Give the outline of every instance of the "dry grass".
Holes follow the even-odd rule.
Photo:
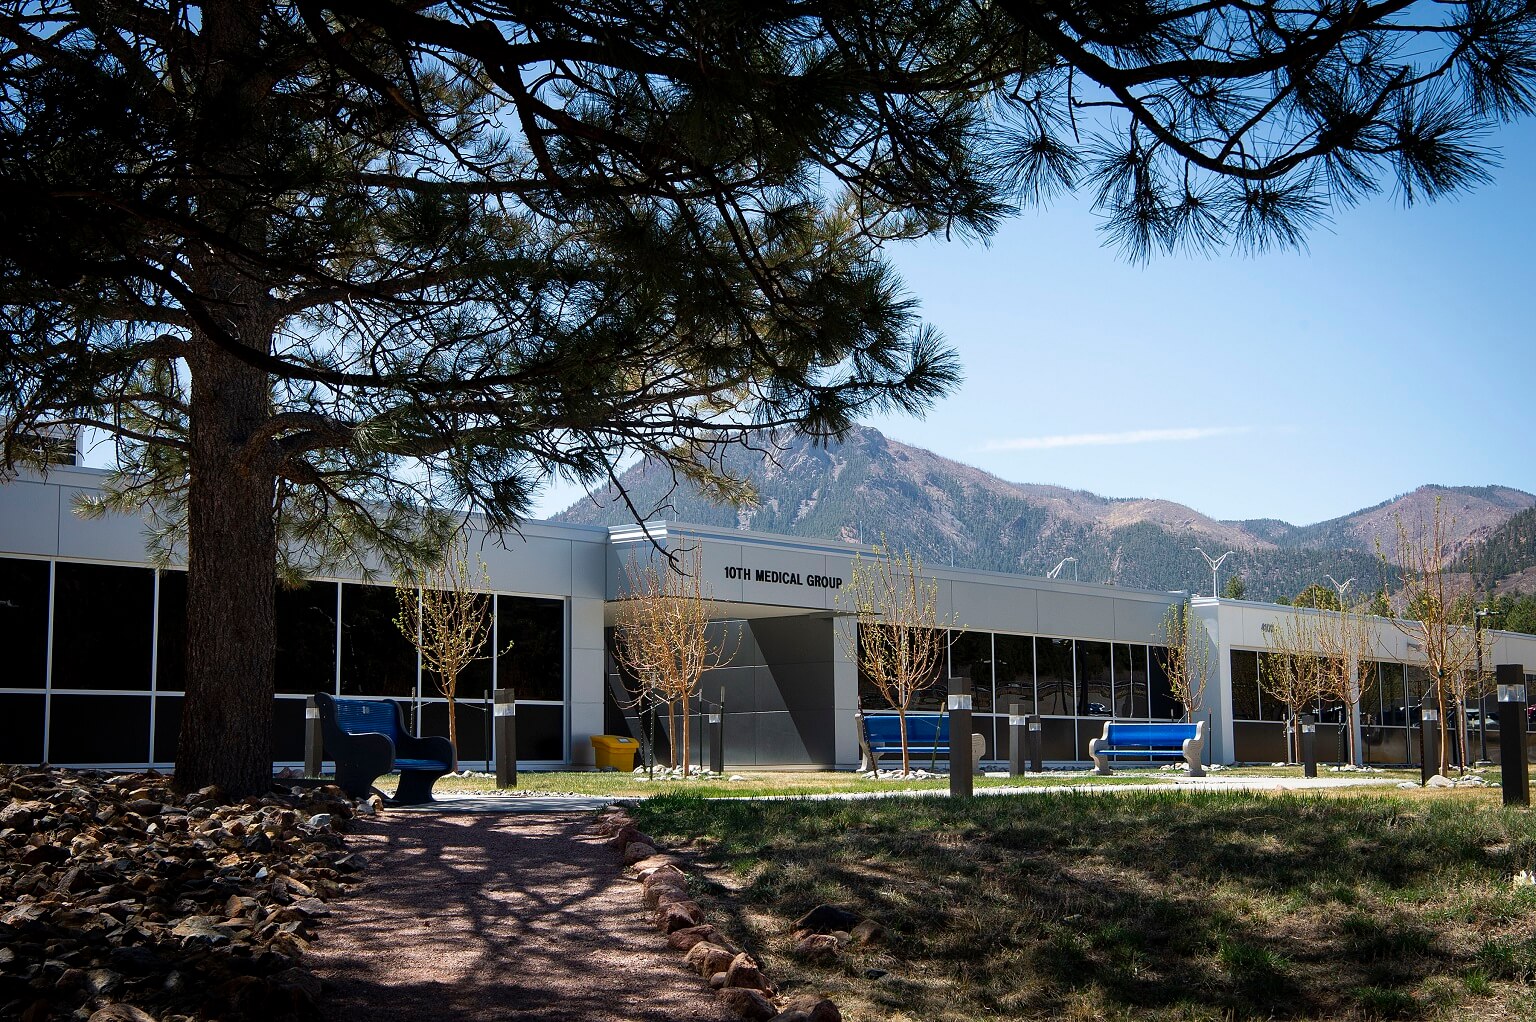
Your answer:
[[[642,827],[677,842],[691,839],[713,884],[715,916],[730,920],[780,979],[830,992],[850,1020],[1091,1020],[1384,1019],[1483,1020],[1536,1019],[1536,888],[1513,884],[1513,875],[1536,866],[1536,820],[1527,812],[1501,810],[1494,792],[1463,791],[1383,796],[1347,797],[1163,792],[817,803],[719,803],[679,796],[647,801],[637,809]],[[827,968],[794,960],[788,922],[821,901],[844,905],[884,923],[888,939]]]

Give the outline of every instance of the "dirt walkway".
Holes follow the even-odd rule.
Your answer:
[[[338,904],[309,961],[329,986],[323,1004],[333,1022],[416,1022],[496,1020],[523,1022],[620,1022],[624,1020],[728,1020],[709,991],[644,919],[637,886],[618,877],[618,855],[584,832],[591,819],[584,814],[395,814],[387,824],[360,826],[349,842],[371,859],[368,883]]]

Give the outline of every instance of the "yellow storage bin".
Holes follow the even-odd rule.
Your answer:
[[[639,749],[638,742],[633,738],[610,735],[592,735],[590,741],[595,753],[596,765],[599,770],[610,769],[629,772],[633,770]]]

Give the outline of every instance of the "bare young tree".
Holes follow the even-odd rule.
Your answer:
[[[1209,635],[1204,626],[1193,618],[1189,604],[1185,603],[1168,608],[1162,627],[1163,643],[1162,665],[1173,696],[1182,706],[1186,720],[1193,721],[1202,707],[1212,664],[1212,646]]]
[[[1431,520],[1411,530],[1397,519],[1399,588],[1393,596],[1393,626],[1420,647],[1428,671],[1433,679],[1439,717],[1440,745],[1439,772],[1444,775],[1450,766],[1450,751],[1448,710],[1464,708],[1470,688],[1478,683],[1473,669],[1481,636],[1479,630],[1457,623],[1466,618],[1465,595],[1452,582],[1450,568],[1453,553],[1450,537],[1456,519],[1443,513],[1441,500],[1437,497]],[[1467,748],[1463,713],[1458,712],[1462,750]]]
[[[868,557],[857,553],[851,563],[849,580],[838,599],[854,613],[857,627],[851,636],[843,633],[861,672],[868,678],[899,719],[903,773],[910,773],[910,756],[906,716],[916,696],[935,685],[942,675],[951,630],[963,630],[955,615],[939,615],[939,582],[923,576],[922,560],[909,550],[894,551],[883,535]],[[951,736],[952,748],[958,748],[959,736]]]
[[[1355,725],[1365,684],[1364,670],[1370,662],[1375,643],[1373,620],[1364,601],[1335,612],[1324,612],[1313,615],[1311,632],[1319,657],[1318,666],[1321,676],[1321,694],[1324,699],[1342,704],[1347,711],[1341,724],[1347,735],[1348,762],[1360,765]]]
[[[712,592],[703,580],[700,548],[696,546],[677,553],[674,560],[642,563],[632,555],[625,565],[626,591],[617,603],[614,650],[615,658],[638,682],[637,703],[663,704],[667,706],[672,767],[681,766],[686,777],[690,766],[690,717],[687,709],[706,670],[728,666],[737,652],[724,633],[711,629]]]
[[[1318,704],[1324,692],[1324,656],[1319,652],[1315,616],[1304,611],[1293,611],[1274,624],[1273,629],[1264,633],[1268,654],[1260,658],[1259,681],[1261,689],[1286,707],[1286,724],[1292,740],[1287,742],[1287,759],[1298,759],[1297,748],[1299,715]]]
[[[470,569],[467,542],[448,548],[439,562],[418,567],[410,576],[397,577],[394,584],[401,612],[394,622],[420,655],[423,669],[433,674],[437,690],[447,699],[449,739],[457,751],[456,701],[459,676],[473,663],[491,658],[497,652],[489,645],[492,634],[492,601],[488,571],[483,561],[476,557],[477,572]]]

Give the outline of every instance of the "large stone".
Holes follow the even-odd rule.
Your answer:
[[[857,914],[837,906],[823,904],[815,907],[795,922],[794,929],[821,933],[829,933],[836,930],[850,930],[860,922],[861,917]]]
[[[623,860],[626,865],[631,865],[651,857],[657,854],[657,850],[653,845],[636,841],[625,845],[623,852]]]
[[[675,949],[686,951],[701,942],[706,941],[726,949],[734,954],[740,951],[711,924],[705,924],[673,931],[667,937],[668,944]]]
[[[616,850],[622,850],[632,843],[640,843],[656,847],[658,843],[652,838],[632,826],[624,826],[617,831],[611,839],[607,842],[608,846]]]
[[[861,945],[877,942],[884,936],[884,926],[872,919],[864,919],[855,926],[851,932],[851,936],[854,942]]]
[[[663,904],[656,909],[653,918],[657,928],[668,934],[681,929],[703,925],[706,921],[703,911],[696,903],[689,901]]]
[[[833,936],[825,934],[811,934],[798,941],[793,948],[794,954],[801,959],[812,962],[824,963],[836,960],[839,950],[839,943]]]
[[[708,977],[718,972],[726,972],[733,963],[735,956],[725,948],[707,941],[701,941],[690,948],[685,957],[686,963],[702,976]]]
[[[790,999],[779,1013],[772,1018],[769,1022],[841,1022],[840,1010],[829,1000],[812,994],[798,996]]]
[[[139,1008],[128,1004],[113,1004],[101,1008],[92,1013],[89,1017],[88,1022],[156,1022],[155,1018]]]
[[[757,962],[749,955],[743,952],[734,957],[727,971],[727,986],[762,990],[772,994],[772,988],[763,975]]]
[[[777,1014],[777,1010],[771,1001],[760,991],[753,989],[727,987],[719,991],[716,996],[718,1001],[731,1013],[747,1022],[765,1022]]]
[[[642,884],[642,891],[643,897],[648,907],[654,908],[667,900],[688,900],[688,895],[686,882],[670,876],[666,876],[659,881]]]

